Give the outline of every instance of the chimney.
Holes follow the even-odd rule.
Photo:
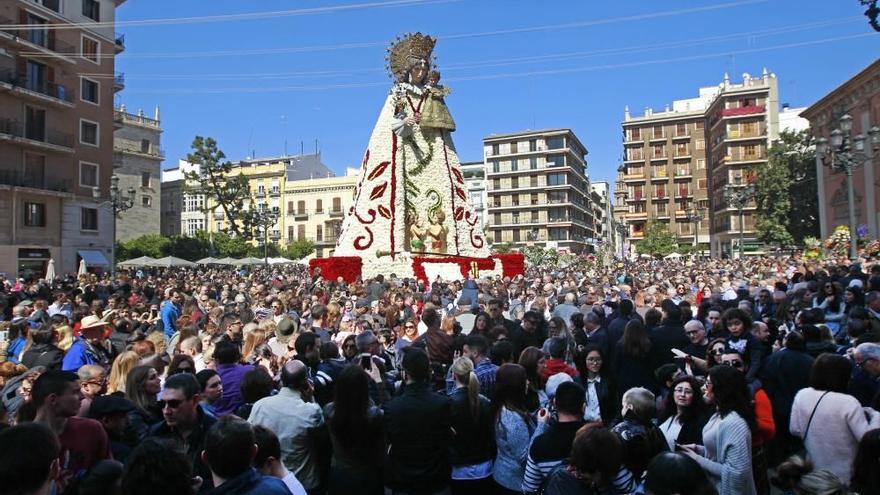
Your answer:
[[[647,117],[651,116],[653,112],[652,113],[652,108],[648,107],[646,107],[645,110],[645,116]]]
[[[630,115],[630,111],[628,105],[625,105],[624,114],[624,116],[625,120],[629,120],[631,118]]]

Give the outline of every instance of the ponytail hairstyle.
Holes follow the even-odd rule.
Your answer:
[[[480,384],[474,371],[474,365],[470,358],[466,357],[460,357],[452,364],[452,373],[457,377],[460,382],[467,384],[468,396],[472,417],[475,419],[479,417],[480,405],[479,397],[480,393]]]

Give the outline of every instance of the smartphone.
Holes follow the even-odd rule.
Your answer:
[[[372,368],[372,358],[371,354],[361,354],[360,357],[360,366],[365,370],[371,370]]]
[[[9,340],[8,339],[8,331],[6,330],[2,330],[4,331],[0,331],[0,340],[5,341]]]

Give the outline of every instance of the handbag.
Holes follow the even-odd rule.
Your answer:
[[[799,449],[796,449],[796,455],[804,459],[808,457],[806,450],[806,441],[809,430],[814,416],[817,410],[818,406],[824,398],[829,392],[829,391],[824,392],[815,405],[813,410],[810,416],[801,441],[801,445]]]

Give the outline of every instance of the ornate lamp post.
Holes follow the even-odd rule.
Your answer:
[[[850,241],[850,258],[855,261],[858,257],[857,244],[857,227],[855,209],[853,178],[853,170],[871,159],[866,153],[866,142],[870,137],[870,144],[873,149],[880,148],[880,127],[874,126],[868,132],[868,136],[861,134],[851,136],[853,118],[848,113],[838,119],[838,127],[831,131],[831,139],[822,138],[816,139],[816,153],[825,165],[835,171],[844,172],[847,178]]]
[[[280,215],[278,207],[268,208],[266,203],[262,203],[260,208],[257,213],[254,224],[257,231],[263,233],[264,260],[266,265],[268,266],[268,245],[269,229],[276,224]]]
[[[694,241],[693,245],[696,253],[698,245],[699,225],[704,218],[704,214],[703,209],[699,209],[693,206],[686,211],[686,217],[687,221],[694,224]]]
[[[136,190],[132,186],[127,190],[128,196],[123,196],[119,188],[119,177],[114,174],[111,177],[110,192],[110,200],[99,203],[98,207],[110,206],[113,216],[113,228],[111,258],[111,275],[115,277],[115,270],[116,266],[115,257],[115,251],[117,224],[117,220],[120,213],[133,207],[134,203]],[[94,199],[100,199],[100,191],[97,186],[92,189]]]
[[[622,222],[619,222],[614,225],[620,237],[620,255],[621,259],[626,258],[625,250],[626,252],[626,237],[629,231],[629,230],[626,224]]]
[[[739,215],[739,259],[743,258],[744,254],[744,209],[753,198],[755,194],[755,189],[753,184],[741,184],[741,177],[737,177],[735,183],[726,185],[724,189],[724,199],[728,206],[737,210]]]

